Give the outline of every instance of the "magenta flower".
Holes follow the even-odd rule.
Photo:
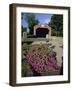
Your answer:
[[[55,71],[53,70],[58,70],[59,66],[58,68],[57,61],[56,54],[50,47],[49,49],[47,45],[41,44],[43,45],[33,45],[28,52],[26,56],[26,58],[28,62],[36,72],[40,73],[47,72],[48,70]]]

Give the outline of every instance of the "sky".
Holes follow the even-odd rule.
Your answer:
[[[39,24],[42,24],[47,23],[48,24],[50,22],[52,14],[47,14],[35,13],[35,15],[34,13],[35,17],[39,22]],[[21,15],[22,17],[21,22],[21,26],[26,27],[27,28],[27,32],[29,32],[28,23],[27,23],[25,18],[26,14],[29,14],[27,13],[22,13]]]

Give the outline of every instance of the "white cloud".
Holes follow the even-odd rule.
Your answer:
[[[49,23],[50,21],[50,19],[46,19],[42,22],[45,23]]]

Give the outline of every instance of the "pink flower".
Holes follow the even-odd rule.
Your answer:
[[[57,61],[56,54],[56,53],[49,48],[48,47],[47,45],[36,45],[38,46],[35,45],[33,46],[32,46],[28,52],[27,56],[26,57],[26,58],[28,62],[32,67],[33,69],[39,73],[41,73],[45,72],[49,70],[53,71],[58,69]]]

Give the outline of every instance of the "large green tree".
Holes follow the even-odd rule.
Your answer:
[[[34,25],[38,24],[40,22],[35,18],[35,14],[27,14],[26,16],[26,20],[28,24],[29,30],[29,32],[32,36],[33,32],[33,29]]]
[[[49,26],[51,26],[52,30],[52,35],[61,36],[63,36],[63,15],[55,15],[55,14],[51,17],[51,21],[49,22]]]

